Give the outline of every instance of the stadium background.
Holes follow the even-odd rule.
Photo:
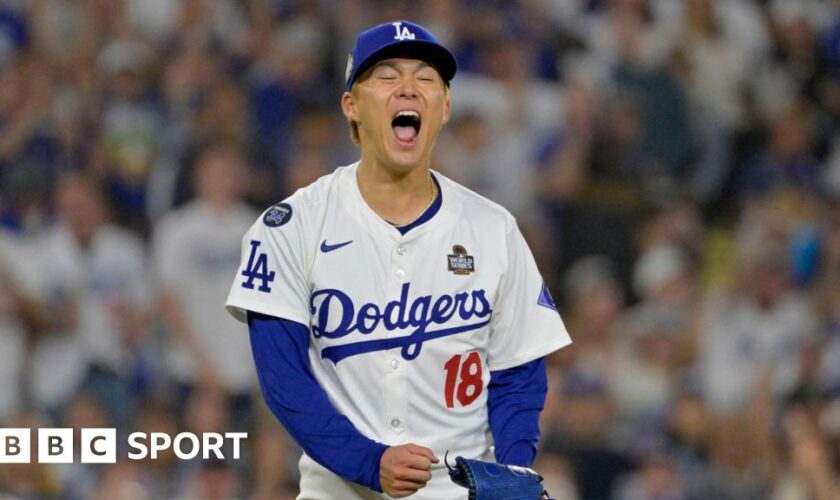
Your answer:
[[[221,307],[239,255],[231,244],[261,209],[356,157],[338,106],[347,51],[361,28],[403,17],[429,26],[457,55],[461,69],[453,83],[453,118],[438,141],[434,167],[510,209],[519,219],[576,343],[550,358],[550,385],[537,468],[556,498],[827,499],[840,495],[840,4],[830,0],[421,0],[0,0],[0,427],[117,427],[124,431],[250,431],[243,461],[178,461],[170,454],[156,461],[95,465],[0,465],[0,498],[294,498],[298,450],[264,408],[256,391],[243,328],[226,318]]]

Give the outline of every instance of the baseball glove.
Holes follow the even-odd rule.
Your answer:
[[[445,459],[452,482],[469,489],[468,500],[536,500],[549,498],[542,485],[543,478],[532,469],[521,467],[504,465],[472,459],[466,459],[460,456],[455,458],[455,466],[451,467]]]

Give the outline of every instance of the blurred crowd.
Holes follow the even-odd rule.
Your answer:
[[[180,461],[171,452],[154,461],[96,465],[5,465],[0,468],[0,498],[135,499],[295,498],[298,449],[260,402],[245,327],[229,317],[222,306],[240,258],[240,238],[261,210],[336,167],[357,160],[339,105],[347,54],[359,30],[402,17],[428,26],[456,53],[460,68],[452,87],[453,117],[437,143],[434,168],[508,208],[519,219],[575,343],[549,358],[549,390],[536,469],[545,476],[547,489],[558,499],[840,499],[840,2],[831,0],[26,0],[0,1],[0,381],[0,427],[116,427],[122,431],[249,431],[244,460]]]

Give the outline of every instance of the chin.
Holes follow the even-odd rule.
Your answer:
[[[392,165],[395,169],[402,171],[408,171],[423,164],[424,160],[428,160],[428,149],[419,141],[410,147],[398,144],[393,145],[386,150],[388,163]]]

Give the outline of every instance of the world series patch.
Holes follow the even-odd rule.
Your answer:
[[[453,245],[453,254],[448,254],[448,270],[452,272],[456,275],[468,275],[475,270],[474,267],[474,259],[472,256],[468,255],[466,249],[460,245]]]
[[[278,227],[284,225],[291,219],[293,211],[290,205],[286,203],[280,203],[273,206],[267,210],[263,217],[263,221],[266,226],[273,227]]]

